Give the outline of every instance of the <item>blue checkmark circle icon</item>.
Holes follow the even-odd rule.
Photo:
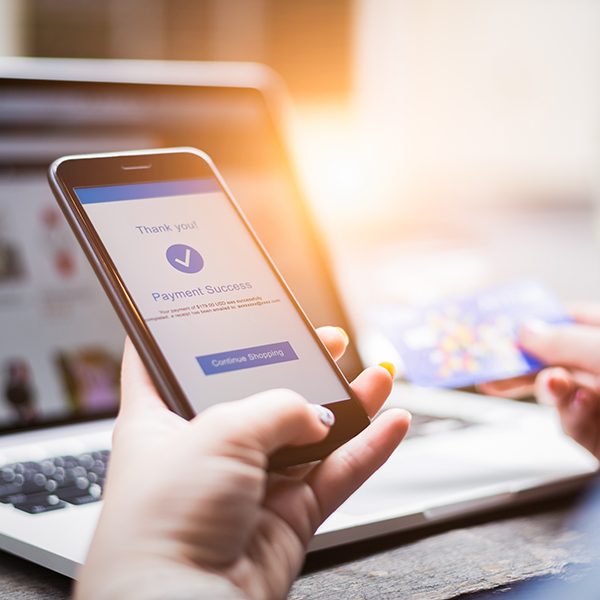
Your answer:
[[[192,247],[184,244],[175,244],[166,249],[166,259],[172,267],[183,273],[191,274],[199,272],[204,266],[204,260],[200,253]]]

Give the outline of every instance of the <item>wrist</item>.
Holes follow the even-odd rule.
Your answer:
[[[167,560],[163,561],[150,561],[124,564],[116,570],[99,570],[95,568],[88,570],[84,566],[81,579],[75,586],[75,600],[119,600],[123,598],[130,600],[201,600],[205,598],[212,600],[247,600],[247,596],[237,587],[225,577],[193,567]]]

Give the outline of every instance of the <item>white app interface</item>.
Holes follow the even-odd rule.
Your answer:
[[[114,262],[123,280],[191,404],[198,411],[216,403],[238,399],[272,388],[291,388],[313,403],[324,404],[348,399],[347,392],[235,210],[214,179],[192,179],[173,181],[75,189],[77,195]]]

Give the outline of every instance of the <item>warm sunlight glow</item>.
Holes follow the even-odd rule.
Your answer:
[[[368,212],[370,199],[376,192],[377,186],[372,177],[372,159],[361,142],[356,121],[350,111],[342,106],[319,106],[302,109],[297,114],[297,119],[293,126],[293,145],[298,165],[304,184],[317,212],[321,218],[338,222],[354,221]]]

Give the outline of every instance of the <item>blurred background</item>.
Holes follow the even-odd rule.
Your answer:
[[[302,179],[332,249],[350,309],[363,320],[374,303],[401,302],[421,303],[495,283],[533,277],[551,286],[562,299],[600,299],[599,239],[600,235],[600,3],[593,0],[271,0],[0,0],[0,55],[246,61],[266,63],[280,74],[291,94],[294,110],[289,122],[290,138]]]

